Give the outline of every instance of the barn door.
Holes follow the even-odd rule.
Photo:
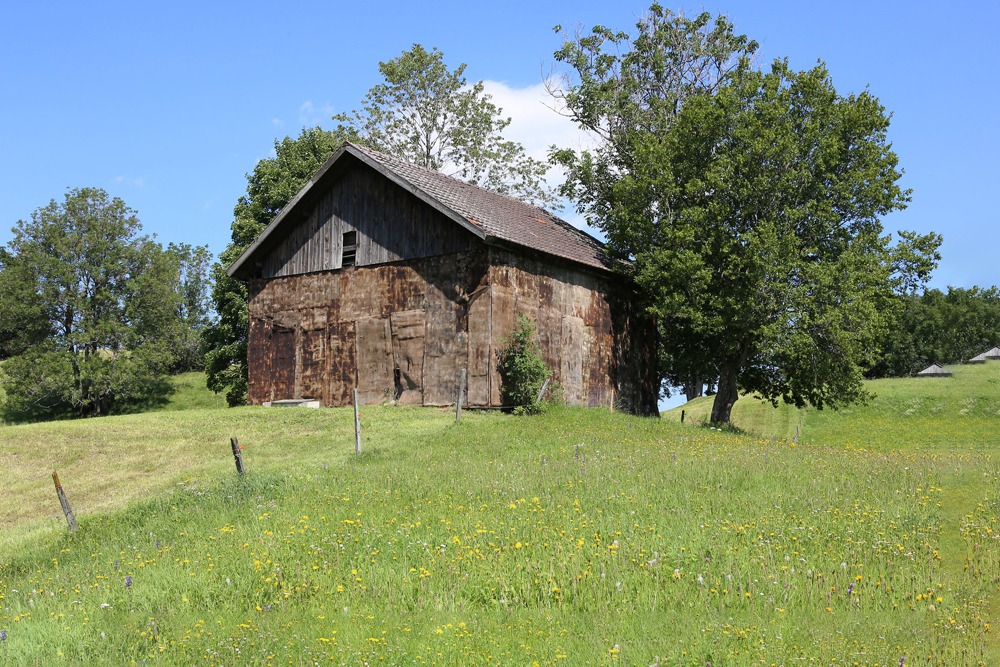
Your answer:
[[[327,404],[333,406],[342,406],[351,405],[353,398],[353,391],[356,386],[357,378],[355,332],[354,321],[330,323],[328,334],[328,371]]]
[[[392,399],[395,389],[389,322],[388,318],[360,318],[355,323],[356,338],[357,382],[360,402],[364,404],[376,404]]]
[[[425,313],[421,310],[395,312],[390,316],[394,370],[394,388],[396,401],[404,405],[421,405],[423,401],[422,379],[424,358]]]
[[[272,400],[295,399],[295,369],[296,365],[295,352],[295,329],[275,324],[272,330],[272,359],[271,368],[273,392]]]
[[[300,384],[301,388],[301,398],[319,399],[325,402],[324,391],[325,378],[327,374],[325,366],[326,352],[326,330],[302,331],[302,375]]]

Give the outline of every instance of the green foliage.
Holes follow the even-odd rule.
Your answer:
[[[969,289],[949,287],[946,293],[936,289],[928,290],[920,295],[910,294],[903,296],[900,316],[880,346],[883,353],[868,373],[868,377],[897,377],[911,375],[932,364],[953,364],[962,363],[1000,344],[1000,292],[997,287],[981,288],[975,286]]]
[[[385,80],[369,89],[360,110],[334,116],[341,132],[355,134],[360,141],[375,149],[416,164],[452,175],[482,187],[541,205],[555,203],[555,198],[542,182],[548,165],[527,156],[519,143],[505,139],[502,133],[511,122],[491,100],[481,81],[470,86],[464,77],[465,63],[449,71],[439,50],[428,51],[417,43],[392,61],[379,62],[379,70]]]
[[[518,414],[537,414],[540,410],[539,391],[546,380],[551,374],[540,354],[533,326],[530,320],[524,314],[519,314],[512,334],[498,353],[497,369],[501,382],[501,403],[507,407],[513,407]]]
[[[204,369],[203,331],[211,322],[209,297],[211,289],[210,273],[211,255],[207,246],[194,246],[182,243],[178,244],[170,243],[165,251],[175,266],[174,273],[176,277],[173,290],[180,296],[177,306],[177,317],[181,324],[177,331],[177,339],[174,343],[175,359],[171,369],[172,374]]]
[[[298,138],[287,137],[274,143],[275,156],[260,160],[252,173],[247,175],[247,192],[240,197],[234,210],[231,241],[211,270],[213,283],[211,298],[218,320],[204,328],[203,340],[208,387],[218,393],[225,392],[230,406],[246,403],[248,378],[247,357],[247,342],[249,330],[247,285],[228,277],[226,270],[249,246],[314,173],[349,136],[342,133],[326,131],[317,127],[303,130]]]
[[[140,234],[141,226],[133,211],[117,198],[111,198],[103,190],[87,188],[68,191],[63,202],[53,201],[34,212],[30,222],[18,221],[4,257],[2,276],[4,306],[0,331],[10,331],[26,324],[8,343],[15,354],[4,365],[7,418],[31,418],[64,415],[100,415],[162,400],[166,388],[164,376],[174,359],[173,347],[181,325],[177,317],[179,295],[173,290],[177,266],[158,244]]]
[[[897,292],[923,282],[934,265],[940,237],[907,235],[897,250],[882,233],[881,216],[905,206],[910,194],[898,187],[897,159],[887,139],[889,115],[869,92],[845,97],[838,95],[823,64],[799,73],[779,59],[766,73],[750,68],[749,57],[757,46],[720,17],[711,31],[707,14],[692,23],[654,6],[635,39],[598,28],[593,36],[571,41],[555,56],[575,69],[579,81],[565,95],[571,116],[603,141],[593,152],[556,151],[553,157],[569,170],[564,192],[575,197],[580,211],[607,234],[611,250],[628,261],[630,274],[643,289],[662,328],[660,358],[670,365],[662,374],[681,382],[719,377],[712,422],[726,422],[739,391],[753,391],[772,401],[835,407],[865,398],[861,370],[874,362],[872,350],[892,321]]]

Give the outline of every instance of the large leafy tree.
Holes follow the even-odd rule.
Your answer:
[[[274,143],[275,155],[259,161],[252,173],[247,175],[247,192],[240,197],[235,207],[231,241],[212,270],[212,288],[211,299],[218,319],[204,329],[203,340],[206,349],[205,362],[209,388],[217,392],[226,392],[227,401],[231,406],[246,403],[248,377],[247,358],[247,342],[249,330],[247,289],[244,284],[229,277],[225,271],[253,242],[262,231],[344,140],[356,137],[340,132],[332,132],[317,128],[303,129],[297,138],[286,137]]]
[[[881,228],[880,217],[907,204],[909,194],[898,186],[897,158],[887,142],[888,114],[870,93],[840,97],[823,65],[799,73],[777,60],[766,73],[750,67],[751,41],[732,35],[731,27],[720,18],[711,31],[705,14],[693,23],[653,6],[636,39],[613,33],[615,53],[604,51],[610,37],[601,29],[595,38],[578,38],[555,55],[578,70],[578,83],[565,93],[569,111],[585,128],[610,128],[598,150],[587,152],[557,151],[554,157],[569,169],[566,191],[576,197],[581,211],[607,234],[612,251],[631,261],[630,270],[662,326],[661,358],[678,363],[684,372],[719,377],[711,421],[727,423],[740,391],[752,391],[769,400],[832,407],[865,398],[861,371],[873,361],[873,348],[888,326],[901,286],[920,278],[909,272]],[[684,75],[661,91],[645,84],[666,80],[676,55],[713,53],[712,43],[723,45],[708,59],[710,76],[690,88]],[[656,50],[645,44],[661,33],[655,40],[688,46]],[[908,243],[906,249],[936,247],[935,243]],[[595,77],[608,79],[613,85],[595,85]]]
[[[441,51],[414,44],[412,48],[394,59],[379,63],[379,70],[385,80],[369,90],[359,110],[334,116],[342,132],[353,133],[370,147],[425,167],[447,173],[479,186],[541,205],[552,203],[555,199],[543,182],[548,165],[526,155],[522,145],[503,137],[503,132],[512,121],[492,102],[481,81],[469,86],[464,74],[465,63],[449,71]]]
[[[172,360],[178,322],[176,317],[177,295],[173,289],[175,265],[157,243],[142,234],[139,220],[121,199],[109,197],[102,189],[70,189],[61,203],[55,200],[34,212],[30,221],[19,221],[4,254],[0,283],[3,303],[0,312],[0,330],[17,332],[9,341],[12,356],[4,364],[4,386],[7,396],[7,411],[17,416],[99,415],[155,399],[167,389],[163,378]]]
[[[602,229],[616,203],[606,187],[633,170],[635,161],[641,159],[635,144],[637,137],[662,134],[672,127],[685,101],[693,95],[713,94],[740,68],[751,61],[759,45],[755,41],[735,32],[733,24],[724,16],[713,17],[705,11],[691,19],[654,3],[638,24],[635,36],[598,25],[588,34],[569,36],[554,57],[571,68],[563,79],[553,78],[549,90],[569,117],[593,137],[594,148],[582,151],[565,149],[553,150],[552,159],[566,169],[568,175],[560,193],[575,202],[592,225]],[[690,399],[701,395],[705,385],[713,386],[718,374],[717,362],[697,339],[679,340],[677,346],[659,348],[659,370],[664,391],[668,396],[672,387],[680,387]],[[619,254],[629,257],[627,250],[618,247]]]

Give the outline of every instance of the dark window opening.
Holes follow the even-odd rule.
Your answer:
[[[342,267],[355,266],[356,262],[357,236],[357,231],[349,231],[343,233],[342,244]]]

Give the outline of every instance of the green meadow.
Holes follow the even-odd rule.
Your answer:
[[[838,412],[776,409],[744,397],[734,410],[735,433],[698,426],[704,399],[659,419],[636,418],[604,411],[554,407],[533,418],[466,411],[458,424],[449,410],[370,407],[362,409],[363,453],[355,455],[352,410],[226,408],[192,376],[183,376],[169,405],[156,413],[0,427],[0,477],[5,493],[0,518],[0,665],[166,665],[712,665],[1000,665],[995,632],[1000,571],[996,437],[1000,423],[1000,364],[958,368],[953,379],[874,382],[875,401]],[[80,523],[77,533],[67,531],[52,484],[51,471],[57,470]],[[237,477],[228,439],[238,436],[248,475]]]

